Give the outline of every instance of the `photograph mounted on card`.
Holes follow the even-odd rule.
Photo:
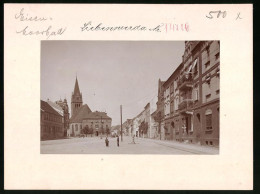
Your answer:
[[[252,81],[253,31],[252,4],[166,4],[147,5],[135,4],[4,4],[4,122],[4,144],[5,189],[54,189],[73,190],[96,189],[203,190],[249,190],[253,188],[253,115],[252,106],[253,86]]]

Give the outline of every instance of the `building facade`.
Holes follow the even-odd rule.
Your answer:
[[[46,102],[42,100],[40,102],[41,113],[40,111],[41,136],[40,139],[42,140],[55,139],[64,137],[63,123],[63,119],[62,115],[55,110]]]
[[[156,104],[157,108],[156,109],[156,114],[152,114],[155,116],[153,117],[157,124],[157,131],[154,133],[159,136],[156,136],[156,139],[165,139],[164,121],[164,109],[165,107],[164,102],[165,102],[164,95],[164,91],[163,84],[166,82],[159,79],[158,84],[158,100]]]
[[[66,98],[63,101],[60,99],[61,100],[54,102],[62,108],[63,114],[64,131],[64,135],[65,137],[67,136],[67,132],[69,129],[69,120],[70,116],[69,109]]]
[[[128,136],[131,136],[132,134],[131,130],[132,124],[132,119],[128,119],[122,124],[123,132],[124,134]]]
[[[179,131],[178,125],[175,123],[179,122],[178,106],[180,97],[179,92],[177,85],[179,77],[178,77],[182,68],[183,68],[183,64],[180,64],[177,68],[167,80],[163,83],[164,97],[164,139],[168,140],[172,140],[176,139],[175,136],[178,135]]]
[[[219,41],[185,41],[185,50],[182,62],[169,78],[163,85],[164,95],[164,119],[165,139],[195,143],[206,145],[219,146],[219,94],[220,90],[219,86],[220,78],[220,45]]]

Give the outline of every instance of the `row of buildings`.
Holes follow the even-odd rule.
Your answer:
[[[219,146],[219,112],[220,84],[220,41],[185,41],[185,50],[183,55],[181,64],[175,69],[167,80],[163,81],[159,79],[158,84],[158,96],[155,111],[153,102],[149,102],[144,108],[142,112],[132,119],[127,119],[123,124],[123,130],[125,134],[143,137],[153,138],[183,142],[198,143],[204,145]]]
[[[74,90],[71,97],[71,118],[70,115],[68,105],[66,99],[53,102],[49,100],[45,101],[41,100],[41,140],[62,138],[78,136],[82,134],[89,134],[98,136],[101,134],[107,134],[110,132],[111,128],[112,119],[108,116],[106,112],[102,112],[96,111],[92,112],[88,105],[83,103],[82,93],[80,91],[78,81],[76,77]]]

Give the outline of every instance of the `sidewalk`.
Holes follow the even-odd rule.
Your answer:
[[[148,141],[164,146],[171,147],[176,149],[180,149],[181,150],[190,152],[194,154],[203,154],[207,155],[210,154],[214,155],[219,154],[219,148],[206,146],[196,144],[186,143],[182,143],[174,141],[166,140],[151,139],[147,138],[138,138],[140,142],[141,141]]]

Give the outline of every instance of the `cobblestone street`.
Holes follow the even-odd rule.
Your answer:
[[[150,139],[141,138],[135,139],[135,144],[132,143],[132,138],[125,136],[123,138],[123,143],[120,136],[120,145],[118,148],[117,145],[116,138],[109,138],[109,147],[105,147],[105,138],[96,137],[76,138],[56,140],[41,141],[41,153],[44,154],[174,154],[180,155],[193,154],[218,154],[219,151],[218,148],[202,146],[198,145],[181,143],[177,142],[169,141],[165,141]]]

